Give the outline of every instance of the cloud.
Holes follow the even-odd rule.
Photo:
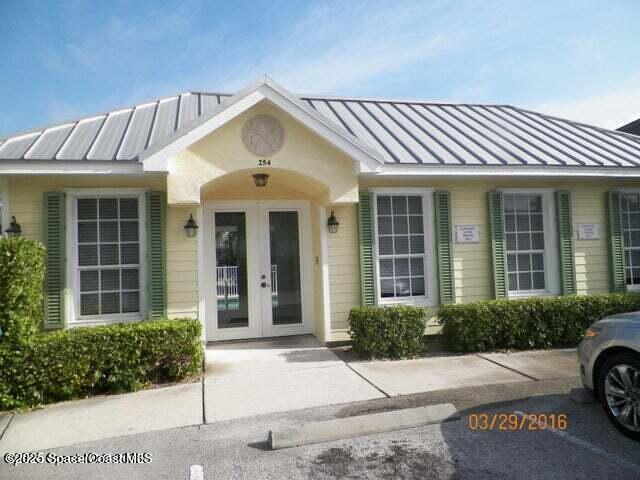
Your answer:
[[[434,28],[431,23],[434,18],[443,18],[439,1],[429,4],[400,2],[392,4],[377,2],[348,2],[344,3],[330,3],[308,9],[285,31],[270,40],[266,54],[257,59],[249,54],[232,65],[227,65],[225,76],[230,87],[236,89],[265,73],[271,76],[291,90],[300,93],[341,93],[361,87],[374,79],[413,68],[437,56],[443,56],[457,42],[446,35],[451,26]]]
[[[615,129],[640,117],[640,90],[637,86],[640,82],[640,71],[617,88],[604,90],[594,94],[568,100],[553,100],[531,106],[532,109],[543,113],[552,114],[556,116],[602,127]]]
[[[270,61],[273,73],[292,89],[335,92],[367,81],[374,77],[395,72],[427,60],[431,56],[446,51],[445,37],[442,33],[412,28],[428,12],[411,9],[375,9],[367,15],[358,10],[347,12],[347,18],[336,15],[330,10],[322,9],[311,12],[309,16],[303,19],[292,30],[292,46],[281,55]],[[311,37],[304,36],[307,31],[314,31]]]
[[[42,51],[41,56],[44,65],[57,73],[69,75],[130,75],[132,71],[142,71],[155,65],[162,59],[158,52],[162,52],[167,38],[175,38],[183,35],[188,37],[191,32],[191,16],[181,10],[176,11],[156,11],[146,17],[143,21],[115,16],[108,17],[97,30],[89,33],[81,29],[75,32],[61,48],[51,47]]]
[[[631,80],[613,90],[606,82],[619,77],[622,63],[611,57],[610,47],[593,28],[566,30],[566,19],[587,8],[564,5],[553,8],[535,5],[517,10],[506,0],[491,2],[471,0],[454,5],[444,0],[417,1],[413,0],[331,0],[296,4],[294,8],[282,9],[278,2],[270,2],[258,16],[243,10],[254,6],[235,5],[214,15],[205,3],[191,0],[181,0],[171,7],[121,12],[114,8],[97,24],[74,23],[40,55],[45,76],[60,87],[43,101],[51,122],[151,100],[190,89],[233,93],[265,73],[295,93],[339,95],[421,97],[474,102],[511,103],[598,125],[617,127],[640,116],[640,92]],[[592,24],[614,24],[610,19]],[[591,95],[579,94],[589,87]],[[635,69],[629,61],[624,68]],[[638,83],[640,72],[632,79]]]
[[[76,105],[69,103],[57,98],[50,98],[46,104],[46,115],[50,122],[68,121],[82,117],[86,113]]]

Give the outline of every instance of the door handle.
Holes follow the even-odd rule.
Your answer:
[[[270,285],[265,282],[261,282],[261,287],[263,288],[270,287]]]

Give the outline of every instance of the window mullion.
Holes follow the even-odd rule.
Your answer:
[[[118,308],[114,310],[113,315],[124,315],[124,293],[138,293],[138,314],[140,309],[140,300],[139,295],[141,291],[140,280],[140,273],[141,265],[139,261],[135,264],[123,264],[122,247],[130,245],[138,245],[138,259],[140,255],[140,230],[142,226],[140,220],[140,196],[135,196],[135,204],[137,213],[134,218],[123,219],[123,200],[132,197],[108,196],[98,196],[96,197],[79,197],[74,200],[78,202],[82,199],[95,200],[95,218],[87,220],[76,219],[76,224],[89,223],[96,223],[96,242],[76,242],[76,250],[81,245],[94,245],[96,249],[96,264],[90,265],[76,266],[78,272],[95,270],[97,274],[97,290],[84,291],[80,287],[78,295],[96,294],[98,298],[96,308],[97,314],[89,313],[83,316],[80,311],[80,316],[89,317],[104,315],[103,294],[112,294],[118,302]],[[124,221],[137,222],[138,226],[138,240],[122,241],[122,225]],[[123,275],[125,270],[137,270],[138,280],[137,288],[124,288],[124,280]],[[103,289],[103,275],[108,271],[115,272],[118,283],[116,289]],[[102,265],[104,260],[101,247],[108,247],[115,249],[117,263],[109,265]],[[100,211],[102,200],[113,201],[113,210],[116,218],[102,218]],[[115,241],[102,241],[102,222],[108,222],[110,230],[115,228]]]
[[[426,276],[428,269],[426,262],[426,249],[427,227],[425,223],[424,198],[422,195],[408,195],[399,193],[386,195],[376,195],[376,211],[378,247],[377,252],[379,266],[378,271],[378,281],[380,286],[381,298],[400,301],[403,299],[422,298],[426,297]],[[421,232],[413,232],[412,221],[414,217],[419,217],[421,221]],[[421,253],[414,253],[415,246],[413,241],[417,238],[422,238]],[[422,263],[418,274],[412,263],[413,258],[422,258]],[[420,290],[415,283],[418,279],[422,279],[423,286]],[[384,250],[392,252],[380,254],[380,245],[384,245]],[[398,247],[407,252],[398,253]],[[402,231],[395,229],[402,224]],[[399,268],[405,272],[400,274]],[[421,290],[420,294],[414,293]]]

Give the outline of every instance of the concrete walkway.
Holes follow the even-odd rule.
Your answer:
[[[579,376],[579,368],[576,349],[561,349],[559,350],[535,351],[511,353],[501,353],[479,354],[478,356],[524,375],[534,380],[546,380]]]
[[[165,429],[201,424],[203,416],[202,411],[202,389],[201,382],[118,395],[94,397],[90,399],[64,402],[47,406],[39,410],[11,415],[5,432],[0,438],[0,453],[37,451],[107,438]]]
[[[205,423],[242,417],[381,398],[385,395],[363,379],[351,369],[330,350],[321,346],[313,336],[300,336],[266,340],[217,344],[206,349],[205,399]]]
[[[575,350],[566,350],[436,357],[399,361],[341,361],[331,350],[321,346],[312,335],[277,339],[217,344],[206,348],[206,371],[204,381],[121,395],[103,396],[51,405],[39,410],[15,414],[0,414],[0,453],[36,451],[126,435],[279,412],[357,402],[393,396],[470,386],[522,382],[578,376]]]
[[[433,357],[395,361],[349,361],[349,366],[374,385],[389,396],[395,396],[464,387],[574,377],[579,375],[577,358],[575,349],[541,351]]]

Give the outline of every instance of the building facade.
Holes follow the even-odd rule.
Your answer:
[[[43,241],[48,249],[45,294],[45,328],[53,329],[167,317],[199,317],[206,341],[313,333],[323,342],[346,341],[348,310],[359,304],[409,304],[425,306],[434,317],[439,304],[538,295],[588,294],[632,290],[640,285],[640,138],[503,105],[473,105],[294,96],[266,76],[233,96],[191,93],[0,139],[0,208],[4,230],[15,216],[25,237]],[[432,318],[426,333],[435,333],[439,327]]]

